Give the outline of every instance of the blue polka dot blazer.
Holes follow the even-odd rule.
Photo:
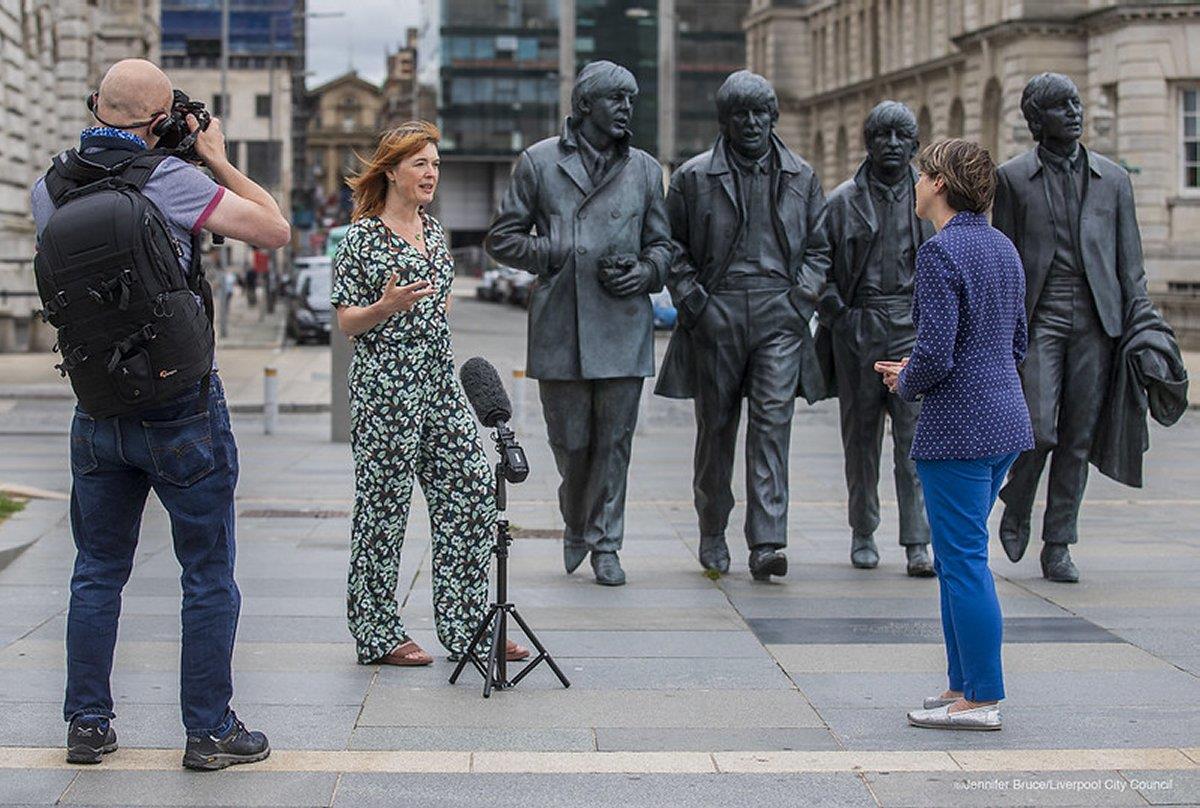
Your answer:
[[[906,401],[923,401],[912,446],[913,459],[977,459],[1033,448],[1031,423],[1017,370],[1027,349],[1024,271],[1020,257],[1012,243],[980,214],[960,211],[938,234],[918,248],[913,318],[917,325],[917,341],[906,368],[900,373],[898,392]]]

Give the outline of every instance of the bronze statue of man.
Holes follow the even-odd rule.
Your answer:
[[[597,583],[618,587],[626,582],[618,556],[623,540],[627,472],[644,378],[654,374],[653,314],[649,294],[663,288],[672,249],[664,205],[661,168],[655,158],[630,145],[629,124],[638,85],[628,69],[607,61],[596,61],[580,70],[572,95],[572,111],[560,134],[532,145],[518,157],[509,186],[487,235],[486,250],[500,263],[537,274],[529,306],[527,375],[537,380],[550,443],[561,478],[559,501],[564,525],[564,565],[569,574],[589,555]]]
[[[1084,112],[1075,83],[1062,74],[1043,73],[1028,81],[1020,105],[1037,147],[999,166],[992,224],[1006,234],[1017,247],[1025,268],[1030,350],[1020,371],[1035,434],[1035,448],[1019,456],[999,497],[1006,503],[999,535],[1010,560],[1020,560],[1029,541],[1035,494],[1046,460],[1050,458],[1047,501],[1042,530],[1041,568],[1045,579],[1073,583],[1080,577],[1068,548],[1077,541],[1077,519],[1088,476],[1089,453],[1108,387],[1117,340],[1123,335],[1129,310],[1148,297],[1131,181],[1126,169],[1080,145]]]
[[[829,196],[826,229],[832,257],[829,279],[818,306],[821,322],[817,336],[817,352],[832,370],[839,404],[851,539],[851,562],[855,568],[875,569],[880,558],[873,536],[881,520],[878,490],[885,419],[892,421],[894,475],[898,501],[900,543],[906,549],[908,575],[929,578],[934,572],[928,550],[930,536],[920,484],[910,454],[919,405],[907,403],[881,385],[873,364],[880,360],[898,360],[909,355],[917,338],[912,316],[916,251],[934,233],[931,225],[916,218],[914,189],[916,174],[910,163],[918,148],[918,124],[912,112],[902,103],[888,100],[877,105],[865,120],[863,133],[868,155],[852,178],[838,186]]]
[[[750,549],[749,568],[756,581],[787,573],[788,450],[796,395],[803,394],[810,402],[822,397],[823,389],[809,325],[830,261],[823,224],[826,203],[814,170],[773,133],[779,107],[774,90],[765,78],[744,70],[730,74],[716,95],[720,134],[712,148],[686,162],[671,178],[666,202],[676,254],[667,284],[678,309],[678,327],[671,338],[656,392],[667,397],[694,398],[697,429],[694,458],[694,500],[699,520],[701,565],[712,572],[727,572],[730,561],[725,532],[734,501],[730,483],[743,397],[747,400],[748,419],[746,443],[747,505],[745,536]]]

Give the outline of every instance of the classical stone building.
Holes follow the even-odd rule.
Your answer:
[[[1033,145],[1018,106],[1022,88],[1031,75],[1048,70],[1066,73],[1078,83],[1085,105],[1085,144],[1125,165],[1132,173],[1151,289],[1178,329],[1200,326],[1186,322],[1190,296],[1200,302],[1200,2],[1088,0],[753,0],[745,25],[748,65],[774,82],[781,100],[780,132],[815,165],[828,191],[849,176],[866,152],[860,127],[868,110],[882,98],[896,98],[917,112],[923,142],[951,136],[965,136],[985,144],[1000,163]]]
[[[340,218],[339,211],[349,203],[344,179],[359,168],[355,153],[366,156],[373,151],[380,128],[380,119],[385,105],[380,86],[359,77],[356,71],[350,71],[309,91],[309,114],[307,144],[318,213],[318,225],[324,225],[327,217]]]
[[[32,269],[34,230],[30,215],[29,190],[36,177],[45,171],[53,154],[74,144],[80,131],[90,121],[84,100],[113,62],[132,55],[157,60],[159,37],[159,0],[0,0],[0,350],[12,348],[13,318],[26,319],[41,305],[34,296]]]
[[[349,195],[344,180],[360,167],[355,154],[366,156],[372,153],[381,131],[416,118],[432,119],[436,111],[430,108],[428,94],[422,93],[417,80],[417,29],[409,28],[405,45],[386,55],[387,72],[382,84],[376,85],[362,78],[352,70],[308,91],[308,122],[307,143],[311,185],[319,226],[344,223],[349,212]]]

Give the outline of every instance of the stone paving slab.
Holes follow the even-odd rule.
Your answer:
[[[160,806],[179,805],[202,806],[232,805],[261,807],[274,806],[328,806],[332,800],[338,775],[329,773],[280,773],[228,771],[216,777],[194,772],[148,772],[82,771],[75,779],[60,801],[61,805]]]
[[[73,771],[31,769],[27,770],[15,769],[0,770],[0,806],[27,804],[54,805],[66,790],[77,773]]]
[[[358,727],[351,736],[349,748],[361,750],[388,750],[392,749],[473,751],[482,750],[511,751],[595,751],[597,747],[596,732],[589,728],[524,729],[459,727]]]
[[[878,804],[884,808],[898,807],[911,808],[989,808],[996,806],[1040,805],[1097,808],[1104,806],[1145,805],[1143,801],[1118,771],[1107,771],[1082,773],[1043,771],[1039,770],[1006,774],[1002,776],[971,774],[937,773],[873,772],[865,775],[865,779]]]
[[[751,728],[765,725],[766,716],[775,727],[822,727],[822,722],[808,702],[795,691],[772,690],[700,691],[646,691],[530,690],[496,694],[481,706],[477,680],[462,681],[454,689],[414,690],[395,688],[373,690],[363,706],[358,726],[475,726],[479,727],[544,728],[580,726],[595,727]]]
[[[709,659],[703,665],[690,658],[585,658],[565,657],[552,650],[555,661],[576,689],[593,691],[690,690],[718,691],[742,688],[752,682],[758,691],[795,690],[792,682],[768,656],[753,658]],[[381,666],[375,684],[376,691],[388,688],[440,687],[445,684],[452,668],[444,664],[436,663],[430,667],[401,669]],[[522,689],[556,689],[562,686],[543,663],[519,684]],[[473,673],[459,682],[467,684],[483,681]],[[510,666],[510,676],[520,669],[520,663]]]
[[[895,643],[914,642],[923,644],[943,639],[941,618],[886,618],[844,617],[840,618],[748,618],[750,627],[764,644],[833,643],[838,644]],[[1056,617],[1046,618],[1014,617],[1004,619],[1004,634],[1006,642],[1021,643],[1037,642],[1110,643],[1120,642],[1119,638],[1097,625],[1080,617]]]
[[[1014,705],[1067,711],[1097,705],[1097,693],[1103,693],[1103,705],[1109,707],[1169,707],[1173,705],[1200,705],[1200,679],[1173,668],[1159,670],[1128,672],[1099,671],[1053,672],[1006,672],[1005,687],[1008,700]],[[920,704],[923,697],[939,691],[941,676],[918,673],[863,673],[839,672],[831,674],[793,674],[791,678],[807,697],[823,707],[866,707],[890,706],[902,712]]]
[[[1122,770],[1121,774],[1129,783],[1131,788],[1152,805],[1200,805],[1200,772],[1192,771],[1174,771],[1167,773],[1151,770]]]
[[[725,808],[752,803],[757,808],[794,808],[798,806],[828,806],[832,808],[853,808],[876,805],[862,779],[852,774],[804,774],[768,778],[734,775],[538,775],[524,774],[403,776],[355,774],[342,776],[334,805],[343,808],[392,808],[397,805],[397,794],[403,793],[410,804],[438,808],[486,807],[491,808],[528,808],[532,806],[568,805],[578,808],[608,808],[616,804],[628,808]]]
[[[596,728],[595,733],[596,747],[601,751],[656,751],[679,750],[712,751],[770,751],[802,749],[807,750],[836,750],[842,747],[828,730],[821,728],[775,728],[763,726],[751,729],[665,728],[644,727],[632,728]]]
[[[804,644],[768,645],[767,649],[789,675],[809,673],[880,672],[899,673],[914,672],[943,673],[946,667],[946,651],[942,644],[893,644],[872,645]],[[1124,643],[1004,643],[1003,662],[1006,674],[1034,672],[1170,670],[1172,664],[1143,650]]]
[[[909,727],[905,719],[905,710],[920,706],[918,701],[904,707],[844,708],[821,706],[820,716],[848,750],[883,750],[894,749],[937,750],[952,744],[956,748],[985,749],[1053,749],[1067,741],[1080,747],[1129,748],[1193,744],[1200,721],[1200,707],[1185,705],[1174,707],[1117,707],[1093,705],[1065,709],[1025,706],[1011,700],[1002,707],[1004,729],[996,733],[956,733],[948,740],[945,732],[927,731]]]

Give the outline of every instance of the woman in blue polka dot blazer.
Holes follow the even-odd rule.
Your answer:
[[[887,386],[907,401],[922,401],[911,452],[924,490],[939,583],[944,638],[947,652],[949,688],[942,694],[925,700],[924,708],[907,714],[913,726],[954,729],[997,730],[1001,727],[999,701],[1005,697],[1001,664],[1002,618],[988,562],[988,517],[1006,473],[1018,454],[1034,446],[1031,425],[1017,370],[1026,352],[1027,332],[1023,267],[1015,247],[985,218],[995,190],[995,167],[986,149],[958,138],[929,146],[917,157],[920,177],[916,187],[916,213],[939,231],[918,250],[913,318],[917,325],[917,343],[909,359],[877,364]]]

